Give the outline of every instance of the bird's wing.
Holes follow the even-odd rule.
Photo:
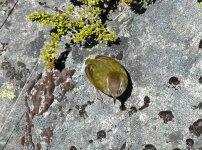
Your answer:
[[[104,73],[99,71],[101,70],[96,70],[96,68],[95,64],[91,63],[93,64],[90,64],[86,65],[85,70],[85,74],[86,72],[87,77],[89,80],[98,90],[103,91],[104,88],[102,87],[105,86],[105,80],[103,80],[103,78],[105,79],[105,74],[102,74]]]
[[[93,85],[95,85],[93,77],[93,70],[94,72],[93,67],[91,64],[88,64],[85,68],[85,72],[87,76],[87,77]]]

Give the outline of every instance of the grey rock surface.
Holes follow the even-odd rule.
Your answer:
[[[108,27],[115,31],[120,38],[120,45],[113,45],[110,47],[101,44],[91,49],[87,49],[75,47],[68,57],[65,65],[76,70],[72,79],[75,84],[75,88],[71,91],[66,93],[63,99],[59,102],[55,100],[47,112],[40,116],[36,116],[33,120],[33,127],[32,134],[34,143],[40,143],[41,149],[62,150],[74,149],[93,150],[121,150],[125,149],[134,150],[147,150],[151,149],[164,150],[171,150],[178,147],[180,150],[193,149],[199,150],[202,146],[202,102],[201,98],[202,86],[200,78],[202,75],[202,57],[199,43],[202,38],[202,8],[199,7],[197,1],[183,0],[156,0],[156,2],[148,7],[145,13],[141,14],[137,14],[129,9],[125,9],[119,13],[115,20],[108,23]],[[40,6],[37,0],[25,1],[19,0],[4,26],[0,30],[0,63],[9,62],[9,67],[0,68],[0,82],[1,86],[5,82],[13,83],[15,87],[16,98],[12,101],[5,99],[0,99],[0,149],[9,150],[21,150],[23,147],[20,142],[25,130],[25,114],[24,97],[26,90],[26,81],[34,79],[37,74],[45,71],[44,64],[38,64],[38,58],[40,54],[40,50],[45,42],[49,39],[47,28],[38,28],[36,24],[29,22],[26,18],[27,14],[34,11],[54,11]],[[119,100],[114,106],[113,99],[103,94],[104,104],[97,100],[96,91],[86,78],[84,71],[84,60],[88,55],[99,53],[116,56],[123,50],[123,59],[120,61],[129,73],[131,78],[132,88],[130,97],[125,101],[126,111],[120,111],[120,104]],[[45,2],[51,7],[57,6],[58,7],[65,5],[65,1]],[[194,144],[192,145],[186,143],[187,139],[193,139]],[[0,18],[4,18],[7,14],[1,11]],[[9,1],[9,4],[13,4],[17,1]],[[48,146],[45,137],[50,140]],[[58,93],[61,89],[56,90]]]

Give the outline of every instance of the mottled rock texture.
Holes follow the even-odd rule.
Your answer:
[[[74,150],[78,149],[87,150],[121,150],[125,149],[134,150],[147,150],[198,149],[202,148],[202,111],[201,107],[202,87],[202,57],[201,53],[202,25],[202,8],[199,7],[197,0],[193,1],[187,0],[156,0],[154,4],[149,5],[145,12],[139,13],[126,8],[119,12],[114,13],[112,16],[113,21],[108,22],[108,27],[115,31],[120,38],[120,44],[109,47],[101,44],[89,49],[74,47],[68,57],[65,64],[66,68],[76,69],[72,79],[75,85],[73,89],[65,94],[60,101],[54,100],[49,109],[41,115],[36,115],[32,120],[32,141],[35,145],[35,149],[68,150]],[[22,150],[26,139],[22,136],[29,133],[26,127],[26,120],[24,100],[26,92],[26,82],[34,79],[38,73],[45,71],[44,64],[37,64],[39,55],[45,41],[49,39],[49,29],[39,27],[34,23],[28,21],[26,17],[30,12],[37,11],[49,11],[54,12],[54,7],[62,7],[67,2],[61,0],[57,1],[21,0],[7,0],[1,5],[0,14],[0,24],[5,23],[0,29],[0,86],[6,81],[12,83],[15,87],[16,97],[12,102],[5,99],[0,99],[0,149],[9,150]],[[84,60],[88,55],[97,53],[109,55],[117,57],[129,73],[131,80],[127,93],[114,105],[112,98],[102,94],[104,104],[97,100],[96,91],[87,79],[84,72]],[[59,88],[55,88],[55,94],[63,90]],[[44,1],[50,8],[44,7]],[[120,106],[125,109],[120,112]],[[3,22],[7,17],[7,22]]]

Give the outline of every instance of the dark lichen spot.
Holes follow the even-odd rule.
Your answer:
[[[89,143],[93,143],[93,140],[89,140]]]
[[[17,66],[22,68],[26,68],[26,66],[23,62],[19,61],[17,61]]]
[[[202,48],[202,38],[199,43],[199,48]],[[198,0],[198,1],[199,1],[200,0]]]
[[[7,69],[6,76],[9,77],[10,79],[14,79],[15,75],[15,69],[16,68],[12,67],[8,70]]]
[[[41,5],[46,5],[46,2],[38,2],[40,6]]]
[[[151,144],[146,144],[144,148],[142,149],[145,150],[157,150],[155,146]]]
[[[161,116],[159,117],[163,119],[164,123],[167,123],[168,121],[172,121],[172,120],[174,117],[171,111],[167,110],[169,111],[160,111],[158,115]]]
[[[79,114],[80,116],[86,118],[84,117],[88,117],[87,113],[85,109],[87,106],[87,104],[84,104],[83,106],[82,104],[79,110]]]
[[[22,76],[25,77],[30,74],[30,70],[26,68],[25,68],[20,72],[24,75]]]
[[[17,72],[19,73],[16,73],[15,78],[17,80],[21,80],[23,78],[23,74],[21,72]]]
[[[175,131],[169,134],[168,136],[168,140],[165,142],[169,143],[169,142],[173,143],[177,143],[177,142],[182,140],[183,139],[183,135],[181,130],[177,130],[179,131]]]
[[[193,123],[194,124],[189,127],[189,131],[198,137],[202,134],[202,119],[198,119],[197,121]]]
[[[150,98],[147,96],[145,96],[144,99],[144,105],[139,108],[139,110],[142,110],[148,107],[150,102]]]
[[[106,132],[103,130],[99,131],[97,133],[97,139],[101,139],[106,138]]]
[[[87,104],[84,104],[80,106],[78,105],[75,106],[75,108],[79,110],[79,114],[82,118],[83,116],[85,120],[85,117],[88,117],[87,112],[86,110],[85,110],[87,106],[92,104],[95,102],[93,101],[88,101]]]
[[[121,146],[120,150],[125,150],[126,148],[126,142]]]
[[[1,68],[4,70],[9,70],[11,67],[11,63],[7,61],[5,61],[1,63]]]
[[[86,109],[83,109],[79,110],[79,114],[81,118],[82,116],[84,118],[88,116],[86,111],[84,110]]]
[[[71,146],[69,150],[77,150],[77,148],[75,146]]]
[[[150,98],[147,96],[145,96],[144,99],[144,103],[145,105],[150,103]]]
[[[128,113],[130,117],[132,114],[137,112],[137,108],[134,106],[133,105],[130,109],[130,110]]]
[[[4,51],[8,51],[7,50],[8,43],[0,43],[0,57]],[[0,5],[1,5],[1,4],[0,3]]]
[[[202,75],[199,79],[199,83],[202,84]]]
[[[194,144],[194,140],[192,139],[186,139],[186,145],[189,146],[193,146]]]
[[[117,54],[116,59],[121,60],[122,60],[123,56],[123,51],[121,51]]]
[[[58,108],[59,111],[62,111],[63,109],[62,105],[59,105]]]
[[[172,150],[182,150],[179,148],[175,148]]]
[[[202,103],[201,101],[198,105],[198,109],[202,109]]]
[[[173,76],[173,78],[172,76],[169,80],[169,84],[174,85],[175,86],[179,84],[180,82],[178,78]]]
[[[200,102],[197,106],[193,106],[194,111],[195,109],[199,109],[202,110],[202,102]]]
[[[72,110],[71,108],[67,111],[68,115]]]
[[[80,107],[81,106],[77,105],[75,107],[78,111]]]
[[[87,104],[90,105],[94,103],[94,101],[88,101]]]

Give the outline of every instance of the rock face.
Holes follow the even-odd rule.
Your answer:
[[[70,91],[66,92],[60,100],[54,100],[47,111],[40,115],[36,113],[32,121],[33,126],[29,126],[31,129],[32,141],[36,149],[71,150],[81,149],[88,150],[121,150],[125,149],[134,150],[151,150],[194,149],[198,149],[202,148],[201,97],[202,85],[201,83],[202,69],[201,41],[202,37],[202,8],[199,7],[197,1],[183,0],[156,0],[154,4],[149,5],[145,13],[139,14],[129,9],[123,9],[123,11],[113,15],[114,20],[108,23],[108,27],[115,31],[120,38],[120,44],[109,47],[101,44],[91,49],[84,49],[74,46],[65,63],[66,68],[71,68],[76,70],[71,80],[74,82],[74,88]],[[15,93],[16,97],[11,101],[0,97],[0,149],[9,150],[20,150],[26,147],[26,149],[32,149],[33,145],[26,144],[25,134],[30,134],[29,128],[26,128],[27,118],[31,117],[25,114],[26,108],[24,104],[24,98],[26,93],[27,81],[32,81],[41,72],[45,73],[44,64],[38,64],[38,58],[40,54],[40,50],[49,38],[49,33],[47,28],[38,28],[36,24],[28,21],[26,17],[30,12],[37,11],[50,11],[54,13],[53,7],[61,7],[65,5],[65,1],[36,1],[38,0],[26,1],[9,0],[0,2],[0,87],[5,82],[12,83],[15,88]],[[99,53],[117,57],[126,69],[130,77],[130,85],[127,92],[119,100],[114,106],[113,99],[101,93],[105,103],[101,103],[97,98],[96,92],[85,76],[84,71],[84,60],[88,55]],[[61,87],[55,88],[54,92],[55,96],[63,89],[68,89],[68,85]],[[51,8],[44,7],[45,4]],[[3,22],[7,17],[7,22]],[[120,111],[120,106],[124,110]]]

